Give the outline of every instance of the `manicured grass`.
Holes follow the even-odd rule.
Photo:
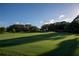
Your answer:
[[[41,33],[6,33],[0,34],[0,55],[6,56],[7,55],[17,56],[21,55],[22,57],[22,55],[29,56],[38,56],[36,55],[45,56],[50,56],[48,55],[53,56],[64,56],[75,55],[73,56],[77,55],[76,56],[78,55],[79,57],[79,41],[78,43],[79,38],[79,34],[64,33],[49,32],[45,32]]]

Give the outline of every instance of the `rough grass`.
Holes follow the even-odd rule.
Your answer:
[[[45,56],[79,56],[79,40],[78,42],[79,38],[79,34],[64,33],[49,32],[45,32],[47,33],[6,33],[0,34],[0,55],[3,56],[24,56],[22,55],[27,56],[38,56],[36,55]]]

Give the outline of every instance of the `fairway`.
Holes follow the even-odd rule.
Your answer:
[[[64,33],[50,32],[41,32],[37,33],[6,33],[0,34],[0,55],[7,56],[79,56],[79,41],[78,43],[79,38],[79,34]]]

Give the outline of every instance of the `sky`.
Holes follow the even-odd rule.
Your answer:
[[[61,4],[63,3],[36,3],[38,4],[32,3],[27,3],[23,4],[25,3],[10,4],[11,3],[7,4],[9,3],[4,4],[0,3],[0,26],[5,26],[5,27],[10,25],[13,24],[20,24],[18,23],[25,24],[30,24],[40,27],[44,24],[52,23],[57,22],[65,21],[70,22],[79,14],[79,4],[75,3],[73,4],[72,2],[71,4],[65,3]]]

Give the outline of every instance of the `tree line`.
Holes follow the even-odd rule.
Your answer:
[[[66,32],[79,33],[79,15],[71,22],[67,22],[65,21],[52,23],[50,24],[45,24],[41,26],[41,28],[36,27],[38,26],[34,26],[30,24],[22,25],[24,24],[15,24],[11,25],[6,28],[4,27],[0,27],[0,33],[7,32],[15,32],[13,33],[18,32],[42,32],[40,31],[44,32],[48,32],[52,31],[59,32]]]
[[[71,22],[65,22],[67,21],[58,22],[50,24],[44,24],[41,28],[41,30],[45,31],[49,31],[62,32],[66,32],[79,33],[79,15]]]
[[[12,33],[19,32],[37,32],[41,30],[37,27],[30,24],[22,25],[24,24],[14,24],[7,27],[8,28],[0,27],[0,33],[7,32],[14,32]]]

